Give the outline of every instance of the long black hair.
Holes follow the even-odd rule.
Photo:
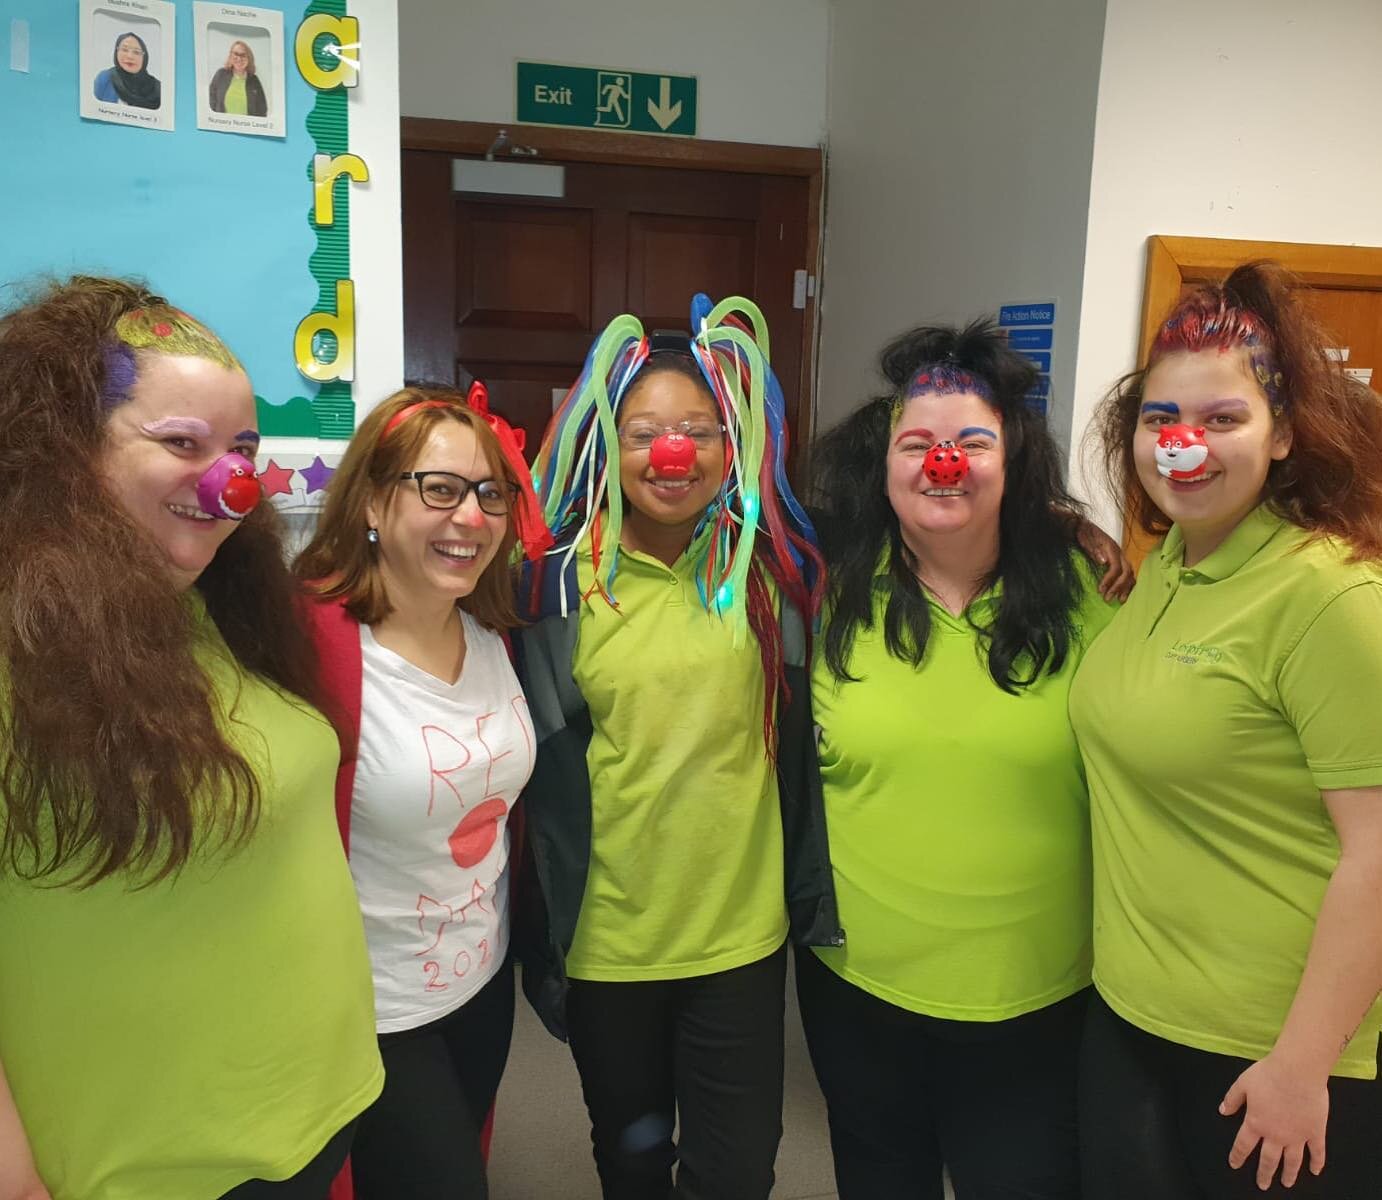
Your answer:
[[[837,680],[853,680],[849,667],[856,630],[874,628],[874,581],[882,574],[888,591],[882,624],[887,652],[920,667],[932,627],[927,601],[917,577],[917,560],[902,539],[898,518],[887,495],[886,461],[897,409],[911,380],[924,365],[937,364],[975,376],[989,391],[988,402],[1002,420],[1005,480],[1000,508],[999,560],[984,586],[1003,583],[993,621],[983,626],[967,613],[986,653],[988,670],[999,688],[1014,694],[1046,672],[1058,673],[1067,658],[1073,634],[1072,618],[1085,588],[1074,560],[1081,509],[1063,483],[1060,454],[1043,418],[1025,402],[1037,376],[1031,362],[1009,349],[1005,336],[986,317],[961,328],[929,325],[904,333],[883,347],[879,363],[889,391],[870,400],[822,437],[813,452],[813,500],[820,510],[819,526],[828,579],[824,652],[827,665]]]

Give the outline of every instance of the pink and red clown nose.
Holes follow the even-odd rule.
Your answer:
[[[660,435],[652,442],[649,453],[649,465],[655,473],[666,478],[682,478],[688,474],[695,462],[696,446],[692,438],[678,431],[670,431]]]
[[[932,446],[924,456],[923,465],[924,473],[933,486],[949,488],[958,486],[969,473],[970,461],[967,452],[953,441],[943,440]]]
[[[263,493],[252,462],[240,454],[228,453],[215,461],[202,476],[197,485],[198,504],[204,512],[215,518],[238,521],[244,519],[261,500]]]

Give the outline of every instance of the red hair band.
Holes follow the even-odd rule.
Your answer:
[[[530,470],[522,453],[526,440],[525,430],[516,429],[501,417],[489,410],[488,393],[483,383],[476,379],[471,385],[465,400],[465,407],[483,418],[496,437],[506,461],[518,482],[520,494],[514,510],[518,538],[528,559],[537,560],[555,541],[542,516],[542,511],[533,487]],[[407,405],[392,416],[385,425],[380,437],[381,441],[408,418],[417,412],[428,409],[449,409],[459,407],[452,400],[426,399]]]

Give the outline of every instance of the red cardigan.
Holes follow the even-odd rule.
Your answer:
[[[321,700],[339,736],[341,756],[335,787],[336,816],[343,844],[348,857],[351,804],[358,756],[363,672],[359,622],[347,612],[343,600],[309,600],[302,606],[305,622],[318,654]],[[348,1159],[329,1190],[329,1200],[353,1200],[353,1187]],[[522,823],[516,811],[512,815],[513,862],[521,862]],[[491,1107],[481,1133],[481,1152],[487,1160],[495,1113]]]

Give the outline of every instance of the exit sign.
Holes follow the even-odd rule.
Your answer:
[[[694,137],[696,129],[696,77],[518,61],[516,120],[527,123]]]

